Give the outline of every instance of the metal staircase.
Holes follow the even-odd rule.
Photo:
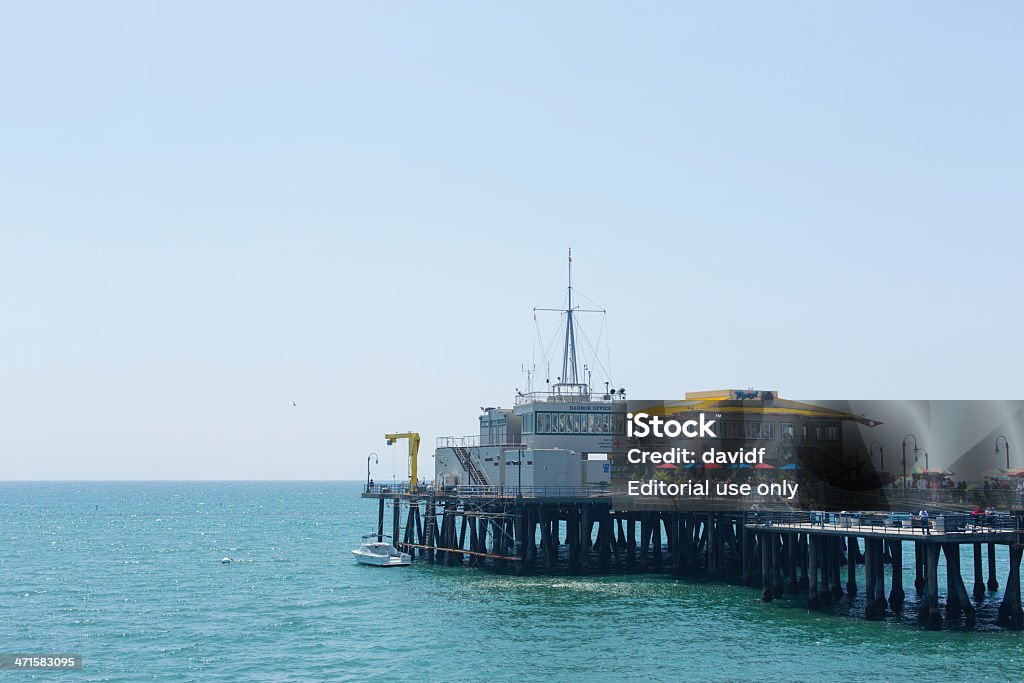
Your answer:
[[[469,473],[471,485],[484,486],[490,486],[491,482],[489,478],[483,470],[477,465],[468,449],[461,446],[454,446],[453,450],[463,468]]]

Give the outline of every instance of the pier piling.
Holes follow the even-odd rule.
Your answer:
[[[900,610],[905,600],[905,592],[903,586],[903,569],[902,558],[903,542],[899,540],[888,541],[890,548],[890,553],[892,565],[892,587],[889,597],[889,606],[894,610]]]
[[[1021,629],[1024,625],[1024,612],[1022,612],[1020,571],[1022,555],[1024,551],[1024,546],[1017,544],[1011,544],[1009,548],[1010,567],[1003,599],[998,610],[998,620],[1000,625],[1013,629]]]
[[[988,543],[988,578],[987,587],[989,591],[998,591],[999,585],[996,576],[996,558],[995,543]]]

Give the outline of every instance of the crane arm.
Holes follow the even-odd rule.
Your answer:
[[[388,445],[392,445],[401,439],[408,439],[409,463],[409,488],[410,492],[415,493],[418,487],[418,478],[417,463],[418,451],[420,443],[420,433],[410,432],[404,433],[396,433],[384,434]]]

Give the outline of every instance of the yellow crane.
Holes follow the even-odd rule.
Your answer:
[[[420,437],[419,433],[410,432],[406,433],[398,433],[384,434],[388,445],[392,445],[401,439],[407,439],[409,452],[409,492],[414,493],[417,491],[418,485],[417,456],[420,443]]]

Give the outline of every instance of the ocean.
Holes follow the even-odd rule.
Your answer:
[[[845,615],[862,607],[843,600],[834,609],[809,612],[799,597],[762,604],[758,589],[648,575],[521,577],[476,569],[427,566],[379,569],[355,564],[349,551],[376,525],[376,502],[360,500],[361,482],[17,482],[0,484],[0,653],[74,653],[83,656],[83,670],[71,672],[2,672],[4,680],[179,681],[550,680],[740,681],[1009,680],[1024,672],[1024,635],[991,627],[997,598],[988,597],[979,612],[979,628],[930,632],[916,625],[911,560],[905,616],[875,623]],[[1005,557],[1000,556],[1000,584],[1005,583]],[[971,568],[971,551],[965,550],[964,569]]]

